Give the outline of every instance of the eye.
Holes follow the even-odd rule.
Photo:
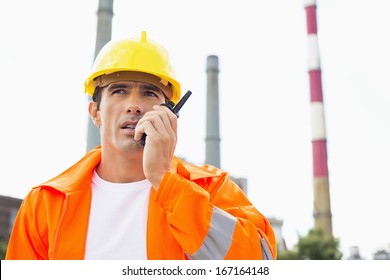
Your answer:
[[[115,89],[117,90],[113,90],[111,94],[114,94],[112,95],[117,94],[126,94],[126,91],[123,89]]]
[[[152,97],[158,97],[158,94],[156,92],[147,90],[148,91],[143,91],[143,95],[145,96]]]

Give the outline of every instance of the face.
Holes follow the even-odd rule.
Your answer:
[[[100,126],[101,134],[101,139],[102,145],[109,148],[122,150],[137,149],[142,149],[141,145],[134,139],[135,128],[138,122],[146,112],[153,110],[153,106],[165,103],[166,98],[160,89],[155,86],[145,83],[130,81],[119,81],[110,84],[102,89],[102,96],[100,106],[98,110],[95,102],[91,102],[89,110],[92,117],[96,125]]]

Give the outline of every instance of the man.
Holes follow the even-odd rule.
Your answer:
[[[177,103],[181,96],[180,84],[175,80],[166,50],[155,42],[148,40],[144,31],[140,40],[130,39],[109,42],[97,56],[92,73],[85,83],[85,89],[92,97],[88,110],[93,121],[100,129],[101,145],[86,154],[81,160],[58,176],[32,189],[25,199],[17,216],[9,243],[6,259],[230,259],[276,259],[276,243],[274,233],[267,219],[252,205],[238,186],[231,181],[227,173],[208,165],[201,167],[187,163],[174,156],[177,138],[177,116],[165,105],[170,101]],[[143,134],[147,135],[144,146],[139,143]]]

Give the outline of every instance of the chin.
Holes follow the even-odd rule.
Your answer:
[[[133,151],[143,149],[141,145],[136,141],[133,139],[129,139],[129,141],[125,141],[121,143],[120,148],[121,150],[126,151]]]

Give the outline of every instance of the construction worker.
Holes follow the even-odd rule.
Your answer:
[[[17,215],[9,242],[6,259],[154,259],[276,259],[276,243],[273,230],[268,220],[252,205],[243,192],[229,177],[227,173],[212,166],[194,166],[174,156],[177,138],[177,117],[166,104],[170,101],[177,103],[181,95],[180,84],[174,77],[166,49],[146,37],[147,32],[143,32],[140,39],[127,39],[110,42],[103,47],[96,59],[91,74],[85,82],[85,91],[93,97],[89,105],[89,113],[92,120],[100,129],[101,145],[88,152],[82,159],[58,176],[32,189],[25,198]],[[144,134],[147,135],[144,145],[139,144]]]

